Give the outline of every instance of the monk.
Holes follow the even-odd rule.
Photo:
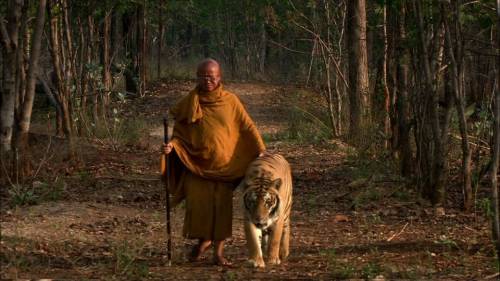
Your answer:
[[[197,86],[171,110],[175,122],[172,140],[167,144],[163,144],[162,149],[163,153],[170,154],[172,182],[173,206],[186,199],[186,210],[183,231],[183,235],[189,239],[198,239],[198,243],[192,250],[190,261],[202,260],[204,254],[213,243],[214,247],[214,262],[218,265],[232,265],[224,256],[224,241],[232,235],[232,214],[233,210],[232,201],[233,190],[242,178],[249,163],[265,151],[265,146],[259,133],[237,96],[225,90],[221,81],[221,69],[219,63],[211,58],[201,61],[197,69]]]

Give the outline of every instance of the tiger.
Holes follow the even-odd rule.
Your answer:
[[[292,178],[290,165],[282,155],[265,153],[249,164],[244,177],[240,184],[243,190],[244,224],[245,234],[249,256],[248,262],[255,267],[265,267],[265,263],[263,257],[263,252],[267,252],[267,263],[273,265],[278,265],[289,256],[290,223],[290,215],[292,203]]]

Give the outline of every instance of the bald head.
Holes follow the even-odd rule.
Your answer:
[[[221,73],[220,66],[218,62],[212,59],[205,59],[200,62],[197,69],[198,85],[199,88],[204,91],[213,91],[219,86],[221,78]]]
[[[220,73],[220,67],[219,63],[215,60],[210,58],[209,58],[202,60],[198,65],[197,69],[197,73],[198,73],[203,70],[210,67],[214,67],[218,69]]]

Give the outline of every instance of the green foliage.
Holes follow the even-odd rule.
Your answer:
[[[40,184],[39,189],[40,194],[41,192],[40,198],[41,200],[46,201],[56,201],[61,199],[62,198],[65,187],[65,182],[61,180],[57,180],[51,184],[45,183]]]
[[[368,264],[364,266],[361,270],[361,274],[362,278],[368,279],[372,279],[379,275],[383,270],[381,266],[379,264],[370,262]]]
[[[480,0],[474,5],[460,5],[460,23],[465,26],[469,28],[476,26],[482,29],[491,28],[495,23],[495,10],[487,7],[495,7],[496,4],[494,0]]]
[[[397,171],[397,163],[392,159],[384,152],[381,154],[371,152],[367,150],[353,150],[348,151],[345,164],[351,167],[350,173],[353,180],[360,179],[367,179],[374,175],[385,175],[394,171]]]
[[[489,198],[485,198],[481,199],[476,202],[476,206],[478,206],[479,210],[481,210],[487,218],[493,218],[494,214],[493,207]]]
[[[149,275],[149,268],[146,262],[139,259],[144,248],[144,243],[138,239],[133,242],[123,241],[114,245],[113,248],[113,252],[115,260],[115,273],[120,276],[125,276],[129,279],[138,280],[142,280]]]
[[[36,205],[39,201],[39,196],[35,194],[34,188],[29,186],[18,184],[14,184],[13,186],[12,184],[8,190],[8,193],[10,197],[10,204],[13,206]]]
[[[161,71],[161,77],[167,77],[173,80],[191,80],[196,78],[195,72],[198,62],[203,58],[199,57],[192,57],[182,61],[182,63],[172,62],[168,64],[163,65]]]
[[[89,172],[90,171],[85,170],[81,170],[77,172],[77,176],[78,176],[80,182],[86,183],[90,181],[93,177],[92,176]]]
[[[381,195],[382,195],[379,190],[371,188],[369,188],[363,191],[352,199],[351,208],[355,209],[359,209],[361,207],[371,202],[376,202],[381,199]]]
[[[456,248],[454,249],[459,248],[457,243],[453,240],[449,238],[445,235],[441,235],[438,240],[435,240],[434,243],[437,244],[445,246],[447,248],[451,249]]]
[[[263,135],[265,141],[275,141],[277,140],[301,143],[319,143],[331,139],[332,135],[332,128],[328,124],[326,116],[321,116],[320,113],[314,113],[298,106],[293,106],[287,111],[288,123],[288,127],[284,131],[271,135]]]
[[[373,224],[380,224],[382,223],[382,219],[381,219],[380,215],[379,215],[375,213],[371,214],[368,217],[369,222]]]
[[[61,180],[57,180],[52,183],[37,181],[30,185],[22,184],[14,184],[8,188],[8,193],[10,197],[10,206],[16,206],[35,205],[45,201],[56,201],[61,199],[63,195],[64,191],[65,183]]]
[[[402,189],[398,189],[398,190],[394,192],[391,196],[394,198],[398,199],[400,201],[405,202],[410,200],[411,198],[411,196],[408,190]]]
[[[227,279],[227,281],[238,280],[238,276],[236,272],[234,271],[226,271],[226,272],[222,278],[222,280],[226,281]]]
[[[98,124],[92,122],[86,132],[88,137],[92,137],[97,139],[104,143],[107,143],[111,145],[113,149],[117,150],[119,146],[138,144],[143,136],[146,134],[150,125],[144,118],[133,118],[123,117],[122,104],[116,102],[116,106],[111,111],[108,117],[102,118]],[[124,96],[121,94],[122,99],[124,100]],[[90,120],[90,116],[85,118]],[[120,95],[117,96],[120,100]]]
[[[335,249],[329,249],[324,252],[328,259],[328,266],[330,274],[333,279],[349,279],[354,277],[355,273],[355,268],[343,262],[339,261],[336,254]]]

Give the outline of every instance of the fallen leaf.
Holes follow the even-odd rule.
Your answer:
[[[335,223],[342,222],[349,222],[349,218],[347,216],[339,214],[340,215],[335,215],[334,220]]]

